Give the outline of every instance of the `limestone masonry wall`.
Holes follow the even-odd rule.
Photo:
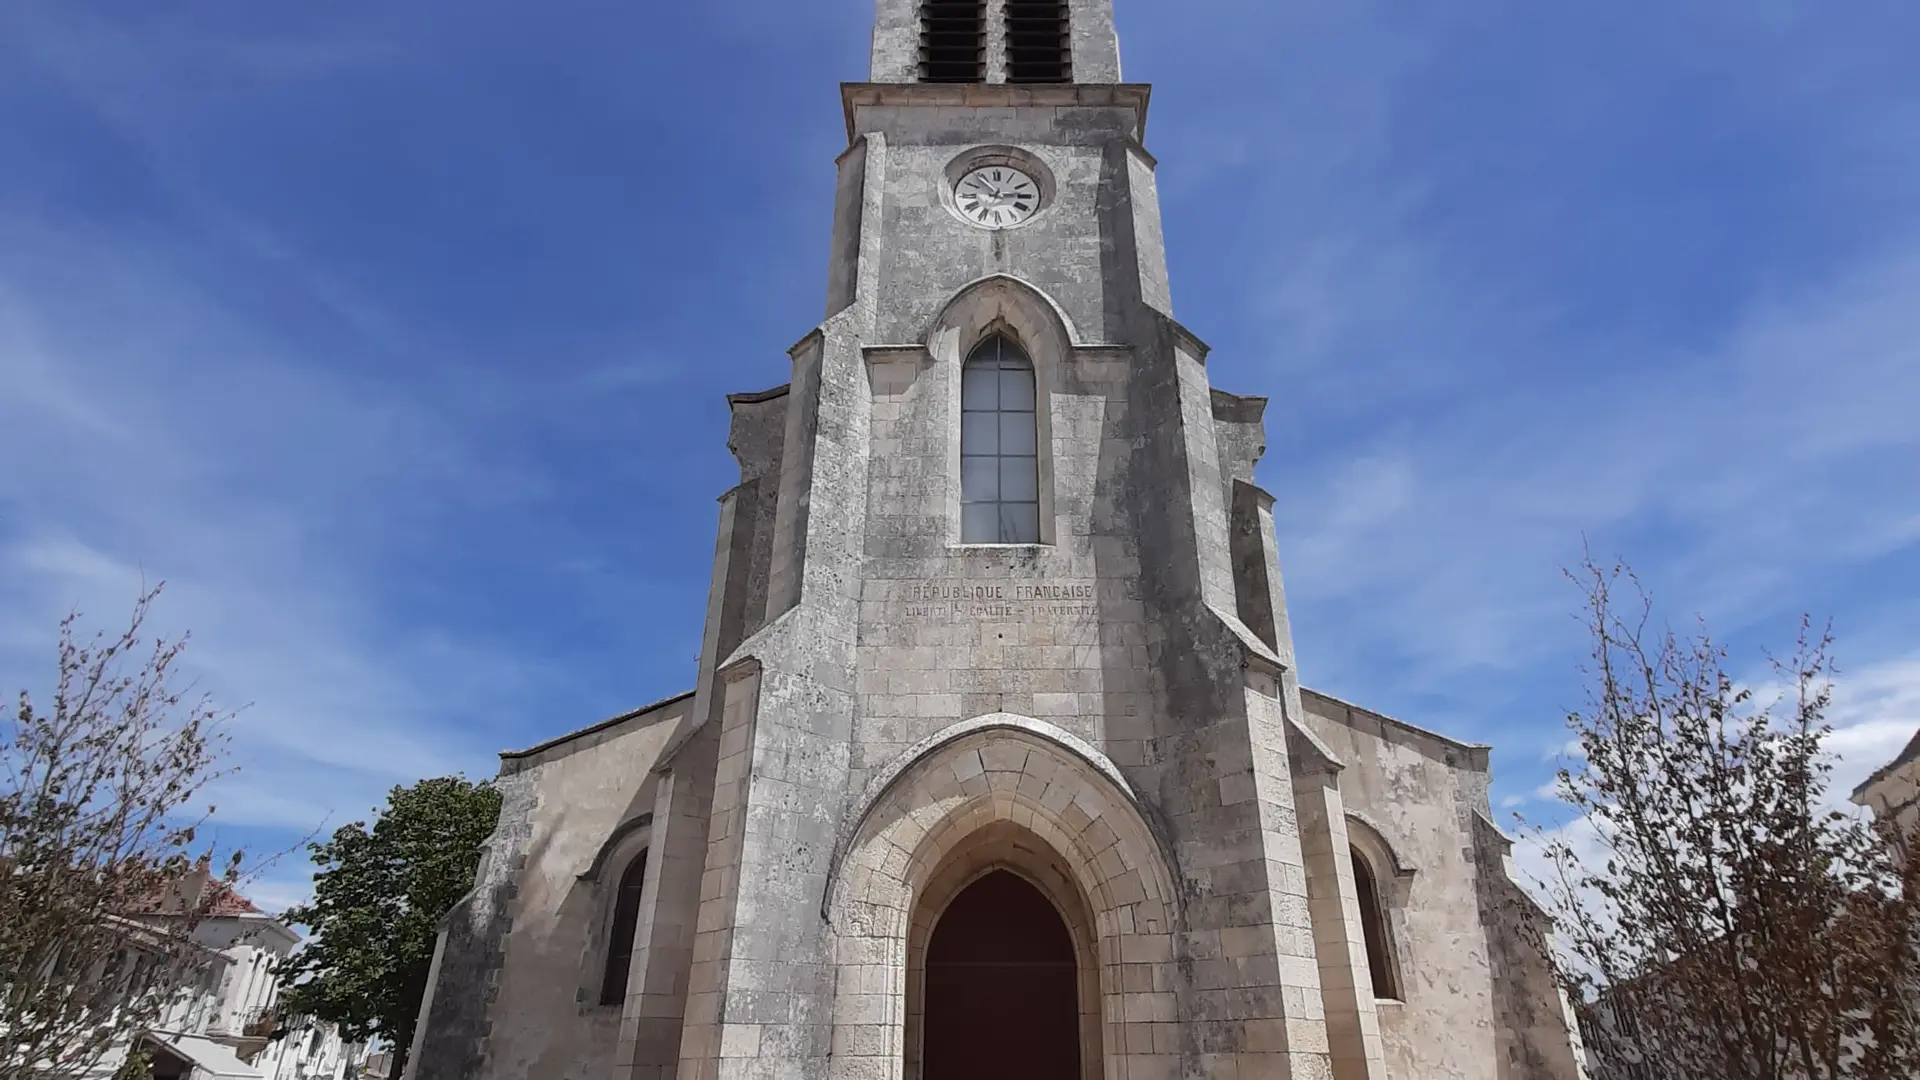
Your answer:
[[[480,871],[475,893],[449,916],[449,934],[493,938],[492,948],[470,950],[486,959],[471,973],[442,972],[431,1005],[434,1035],[425,1045],[415,1076],[467,1080],[482,1076],[602,1080],[610,1073],[621,1017],[620,1006],[601,1006],[598,999],[613,892],[628,857],[646,845],[646,830],[631,827],[651,814],[657,780],[653,770],[691,702],[685,696],[523,755],[505,756],[499,783],[508,798]],[[463,951],[442,949],[442,956],[459,958]]]
[[[1528,969],[1521,941],[1497,920],[1509,915],[1516,890],[1503,863],[1504,848],[1490,828],[1488,747],[1461,743],[1310,691],[1304,693],[1306,725],[1348,766],[1339,773],[1339,788],[1357,846],[1370,839],[1386,849],[1378,885],[1387,911],[1388,941],[1399,970],[1403,998],[1376,1004],[1389,1076],[1499,1080],[1574,1076],[1564,1023],[1558,1027],[1561,1057],[1551,1061],[1543,1044],[1529,1057],[1524,1046],[1560,1018],[1560,1006],[1550,984]]]

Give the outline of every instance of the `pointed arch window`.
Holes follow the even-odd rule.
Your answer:
[[[982,83],[986,76],[985,51],[986,17],[984,0],[927,0],[921,5],[920,78],[923,83]]]
[[[641,849],[628,864],[621,876],[615,901],[599,1004],[617,1006],[625,1002],[640,908],[640,898],[645,879],[647,849]]]
[[[1370,862],[1356,847],[1350,852],[1372,987],[1375,998],[1402,1000],[1397,973],[1390,950],[1390,939],[1386,922],[1386,910],[1383,904],[1376,875]]]
[[[992,334],[977,346],[962,366],[961,504],[962,543],[1040,543],[1036,394],[1034,367],[1024,352],[1003,334]]]
[[[1008,83],[1063,83],[1072,82],[1068,6],[1066,0],[1008,0],[1005,6],[1007,78]]]

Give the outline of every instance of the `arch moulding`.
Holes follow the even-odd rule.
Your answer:
[[[1345,812],[1349,840],[1354,846],[1363,850],[1384,875],[1397,879],[1409,878],[1415,873],[1414,868],[1403,859],[1395,845],[1388,839],[1386,831],[1381,824],[1362,812],[1349,808]]]
[[[1118,768],[1103,752],[1067,730],[1042,720],[1009,713],[995,713],[957,722],[914,744],[879,769],[839,830],[829,865],[821,909],[822,918],[832,919],[836,893],[851,849],[883,799],[896,790],[907,773],[960,740],[987,732],[1004,732],[1041,746],[1044,752],[1066,756],[1109,786],[1151,840],[1163,896],[1176,905],[1180,897],[1172,882],[1173,852],[1164,832]]]
[[[960,379],[962,364],[978,344],[994,333],[1003,334],[1021,350],[1034,368],[1040,545],[1055,544],[1053,395],[1068,387],[1074,359],[1079,351],[1096,347],[1084,343],[1070,316],[1055,299],[1032,283],[1006,273],[994,273],[959,288],[930,323],[924,344],[926,358],[938,387],[931,422],[943,423],[946,434],[946,475],[957,481],[949,484],[946,511],[951,542],[958,543],[961,533],[961,494],[957,480],[960,473],[962,410]]]
[[[1068,313],[1050,295],[1031,283],[1007,273],[995,273],[971,282],[958,290],[934,319],[926,339],[926,348],[936,360],[944,358],[959,359],[996,327],[1007,327],[1027,352],[1062,359],[1084,344]]]
[[[835,1003],[831,1076],[836,1080],[885,1075],[917,1080],[920,1062],[921,985],[927,941],[944,905],[970,881],[995,869],[1008,869],[1034,884],[1056,907],[1073,934],[1079,959],[1083,1080],[1127,1073],[1126,1059],[1155,1045],[1146,1023],[1171,1020],[1172,994],[1147,1014],[1126,1005],[1122,986],[1172,986],[1178,906],[1167,847],[1125,778],[1104,754],[1067,731],[1032,718],[1002,713],[953,724],[899,755],[873,779],[836,840],[822,912],[831,929]]]

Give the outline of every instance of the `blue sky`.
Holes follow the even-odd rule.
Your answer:
[[[836,84],[864,77],[870,2],[646,4],[578,0],[296,4],[0,0],[0,386],[0,684],[44,686],[55,620],[73,604],[111,626],[145,576],[170,582],[160,621],[192,632],[202,685],[235,706],[236,776],[219,791],[223,841],[268,848],[363,815],[391,784],[452,770],[490,776],[496,750],[530,744],[691,685],[719,495],[733,480],[723,395],[786,381],[785,349],[821,316],[833,157],[844,147]],[[1588,541],[1639,566],[1674,619],[1700,614],[1742,653],[1789,640],[1799,612],[1833,617],[1839,637],[1841,782],[1851,784],[1920,727],[1920,67],[1910,63],[1920,10],[1908,2],[1609,3],[1119,0],[1126,76],[1156,84],[1148,145],[1158,157],[1177,315],[1211,344],[1215,385],[1272,398],[1262,483],[1276,494],[1303,678],[1311,686],[1496,749],[1497,801],[1537,814],[1565,710],[1580,703],[1577,594],[1559,575]],[[271,870],[255,891],[272,905],[300,894],[299,859]]]

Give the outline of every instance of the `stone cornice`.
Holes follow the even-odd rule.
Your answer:
[[[1358,713],[1419,738],[1430,740],[1443,750],[1461,751],[1474,769],[1484,771],[1489,767],[1490,744],[1462,741],[1335,697],[1328,693],[1301,686],[1302,697],[1310,697],[1348,712],[1348,718],[1333,717],[1336,721],[1352,725],[1351,714]]]
[[[1135,113],[1133,138],[1137,143],[1144,140],[1151,86],[1139,83],[1081,84],[1032,84],[844,83],[841,89],[849,143],[858,138],[854,113],[862,106],[899,107],[1038,107],[1131,108]]]
[[[727,394],[726,399],[730,406],[745,404],[755,404],[764,402],[788,395],[791,389],[790,382],[767,390],[756,392],[747,392]]]

